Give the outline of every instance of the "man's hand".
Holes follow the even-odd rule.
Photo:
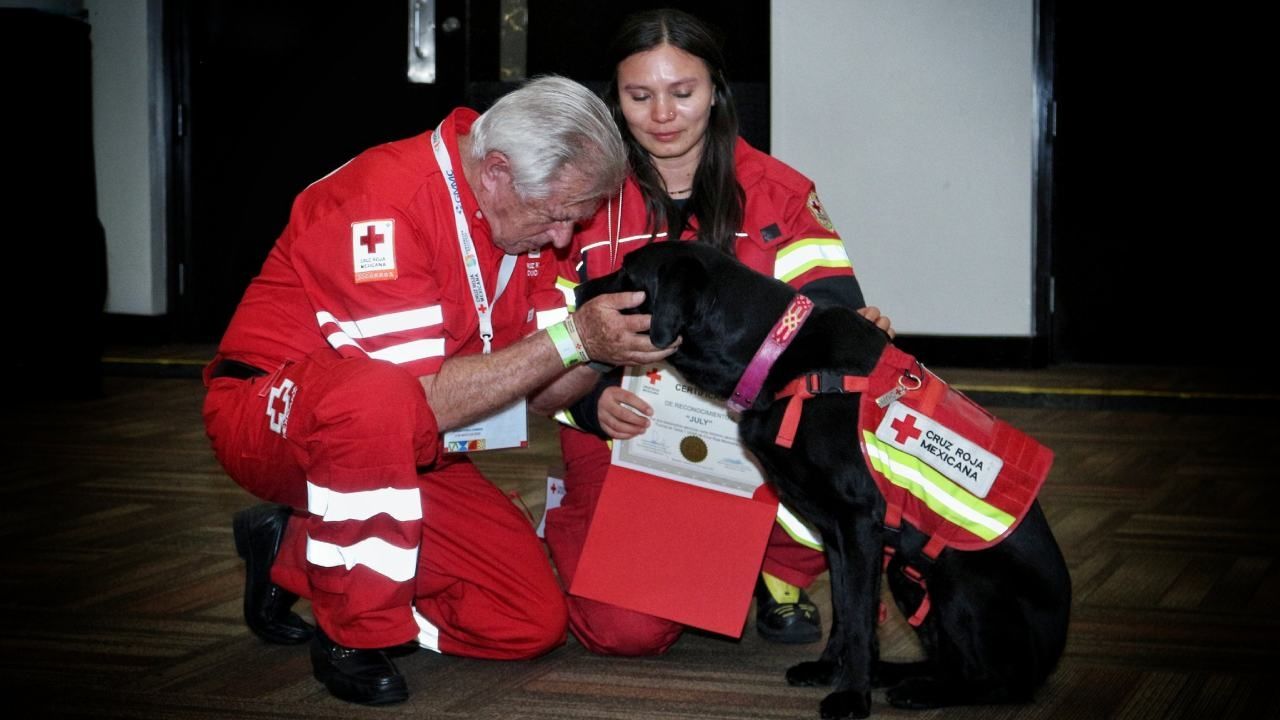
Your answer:
[[[668,348],[662,349],[656,347],[651,343],[647,332],[650,326],[650,316],[646,314],[623,314],[622,311],[639,306],[644,300],[643,290],[602,295],[591,300],[577,309],[573,316],[574,324],[591,360],[613,365],[633,365],[651,363],[664,359],[675,351],[680,343],[680,338]]]
[[[601,427],[612,439],[628,439],[643,433],[651,423],[646,416],[651,416],[653,412],[652,407],[635,394],[616,386],[609,386],[602,394],[598,402],[598,421]]]
[[[890,339],[895,338],[895,333],[891,326],[890,317],[883,315],[877,306],[867,306],[857,311],[861,316],[870,321],[887,334]]]

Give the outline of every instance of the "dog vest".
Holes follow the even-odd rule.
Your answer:
[[[1052,465],[1053,452],[984,409],[927,370],[913,357],[888,344],[870,375],[863,378],[816,372],[793,381],[777,395],[790,398],[776,442],[785,447],[792,446],[804,399],[823,393],[861,393],[859,412],[859,442],[868,467],[886,503],[885,526],[890,532],[885,540],[885,568],[897,551],[895,539],[904,520],[928,537],[923,553],[931,562],[947,547],[969,551],[991,547],[1010,534],[1029,510]],[[925,573],[909,564],[903,572],[924,589]],[[909,621],[918,626],[929,610],[927,587],[924,601]]]

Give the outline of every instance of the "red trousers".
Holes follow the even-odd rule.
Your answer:
[[[310,600],[317,623],[339,644],[360,648],[386,647],[412,641],[447,654],[496,659],[532,658],[564,643],[568,610],[543,548],[525,516],[465,458],[441,457],[438,427],[418,380],[400,368],[378,360],[345,358],[324,350],[269,375],[248,380],[217,378],[206,380],[205,422],[216,456],[234,480],[255,496],[296,508],[271,573],[275,583]]]
[[[610,462],[609,446],[597,436],[563,426],[560,433],[565,469],[565,495],[559,507],[546,514],[545,537],[565,588],[572,583],[593,514],[601,492]],[[568,596],[569,625],[576,638],[590,651],[601,654],[634,656],[664,653],[679,637],[685,627],[676,622],[582,597]],[[806,587],[827,568],[823,553],[798,544],[776,522],[765,553],[763,570],[791,584]]]

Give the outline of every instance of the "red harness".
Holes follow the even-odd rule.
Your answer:
[[[777,394],[778,398],[790,397],[776,440],[781,447],[792,447],[805,400],[820,394],[862,393],[859,410],[860,445],[869,469],[886,503],[884,569],[898,551],[901,523],[907,521],[928,538],[922,554],[931,562],[945,549],[978,550],[997,544],[1012,532],[1030,508],[1052,465],[1052,451],[988,412],[930,372],[913,357],[888,344],[869,377],[858,377],[824,373],[808,374],[791,382]],[[925,591],[924,601],[908,621],[917,627],[930,609],[925,572],[907,563],[902,572]],[[954,481],[938,477],[949,472]]]

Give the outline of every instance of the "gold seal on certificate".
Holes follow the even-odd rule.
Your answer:
[[[690,435],[681,440],[679,447],[683,457],[691,462],[698,463],[706,459],[708,452],[707,444],[701,439],[696,436]]]

